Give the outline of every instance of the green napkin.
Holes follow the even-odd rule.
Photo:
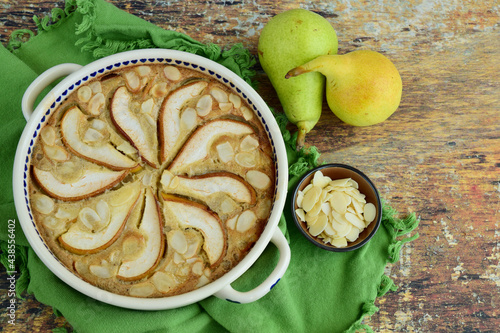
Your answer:
[[[372,330],[361,322],[363,317],[377,312],[374,300],[395,287],[391,279],[383,274],[387,262],[397,262],[402,244],[419,236],[402,237],[419,225],[414,215],[402,220],[394,217],[398,214],[388,207],[384,207],[383,222],[375,237],[361,249],[348,253],[333,253],[322,250],[309,243],[294,226],[288,201],[279,226],[287,235],[291,248],[292,258],[286,274],[272,291],[261,299],[251,304],[235,304],[212,297],[195,304],[172,310],[158,311],[138,311],[119,308],[93,300],[77,292],[61,281],[46,268],[29,246],[17,221],[11,189],[12,166],[17,143],[25,123],[20,107],[23,92],[36,76],[46,69],[63,62],[86,64],[98,58],[125,50],[155,47],[181,50],[198,54],[218,62],[232,70],[251,84],[255,59],[240,44],[224,51],[214,45],[205,45],[183,34],[162,29],[124,12],[101,0],[68,0],[64,9],[54,9],[50,18],[35,19],[39,31],[38,35],[26,30],[21,30],[14,33],[7,49],[0,47],[0,85],[3,89],[0,98],[1,107],[0,140],[3,144],[0,153],[0,183],[3,189],[0,194],[0,247],[2,251],[0,259],[8,271],[12,271],[12,257],[8,257],[8,220],[16,220],[16,244],[15,257],[18,296],[26,289],[41,302],[51,306],[65,317],[77,332],[216,332],[223,331],[246,332],[343,332],[353,332],[360,329]],[[286,130],[287,119],[280,113],[276,116],[286,143],[290,170],[290,192],[302,174],[318,164],[319,153],[313,148],[296,152],[295,147],[296,137]],[[232,285],[239,291],[250,290],[264,280],[277,262],[279,255],[275,247],[271,244],[252,267]]]

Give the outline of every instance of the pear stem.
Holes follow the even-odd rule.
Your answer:
[[[311,71],[301,66],[298,67],[294,68],[288,72],[285,76],[286,79],[300,75]]]
[[[299,151],[304,147],[305,143],[305,137],[307,132],[305,128],[298,127],[298,134],[296,144],[296,150]]]
[[[285,76],[287,79],[291,77],[297,76],[305,73],[312,72],[318,72],[326,76],[331,75],[341,69],[340,63],[339,62],[342,56],[337,54],[333,55],[325,55],[319,56],[308,62],[289,71]]]

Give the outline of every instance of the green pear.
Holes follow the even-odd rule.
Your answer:
[[[309,61],[321,55],[333,54],[337,53],[338,47],[337,35],[334,29],[328,21],[320,15],[304,9],[293,9],[281,13],[273,17],[264,27],[259,38],[258,49],[258,54],[261,65],[274,87],[287,118],[298,127],[297,148],[304,146],[305,135],[317,124],[321,114],[325,83],[324,77],[318,73],[309,73],[293,79],[288,80],[284,78],[288,71]]]
[[[341,55],[331,55],[321,56],[290,71],[286,76],[290,78],[300,75],[307,75],[312,72],[318,72],[324,75],[327,81],[326,96],[329,107],[335,115],[345,123],[356,126],[370,126],[384,121],[395,112],[400,103],[402,92],[402,81],[396,66],[386,57],[378,52],[366,50],[360,50]]]

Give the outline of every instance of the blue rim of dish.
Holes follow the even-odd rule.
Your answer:
[[[380,227],[382,215],[382,206],[379,193],[372,181],[362,172],[358,169],[345,164],[335,163],[330,164],[325,164],[317,167],[311,170],[300,179],[294,190],[291,203],[291,213],[296,226],[305,237],[312,243],[320,248],[334,252],[346,252],[355,250],[360,248],[370,241]],[[364,179],[374,192],[376,198],[377,216],[376,220],[372,221],[375,225],[371,232],[361,241],[355,245],[349,246],[342,248],[327,245],[321,242],[316,238],[311,236],[310,234],[306,232],[303,226],[304,223],[297,218],[295,211],[295,204],[298,191],[303,182],[311,175],[317,171],[327,168],[330,168],[335,167],[349,170],[354,172]]]
[[[23,187],[24,197],[28,214],[35,231],[47,250],[58,262],[62,264],[60,260],[56,257],[45,242],[39,231],[32,214],[30,203],[28,186],[28,181],[30,170],[30,164],[33,148],[41,130],[52,114],[69,96],[72,92],[77,90],[80,86],[94,79],[105,75],[111,71],[121,68],[150,64],[165,64],[189,68],[210,76],[220,82],[229,87],[247,102],[259,119],[266,132],[273,151],[273,159],[275,166],[275,186],[274,199],[271,206],[271,213],[274,208],[276,199],[278,195],[278,177],[279,163],[275,144],[271,132],[267,123],[259,109],[249,96],[242,91],[234,82],[222,75],[212,70],[194,63],[167,57],[155,57],[153,58],[142,58],[123,61],[107,65],[91,73],[78,78],[65,89],[45,111],[33,133],[28,147],[23,169]]]

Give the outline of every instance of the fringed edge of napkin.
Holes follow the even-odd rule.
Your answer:
[[[395,263],[399,261],[401,248],[406,244],[418,238],[419,234],[417,233],[412,236],[401,238],[401,237],[409,234],[418,227],[419,221],[413,212],[403,219],[397,218],[398,212],[391,207],[384,202],[383,201],[382,222],[388,231],[392,239],[388,247],[388,254],[387,263]],[[345,333],[353,333],[363,331],[371,333],[373,332],[372,328],[367,324],[363,323],[364,320],[370,317],[380,309],[375,304],[375,299],[374,301],[363,303],[361,311],[362,313],[360,317]],[[385,274],[383,274],[377,291],[377,298],[384,296],[388,291],[397,291],[397,286],[391,278]]]
[[[165,30],[152,25],[152,27],[164,32],[170,34],[165,40],[148,37],[126,41],[107,39],[99,36],[94,27],[97,17],[95,0],[66,0],[64,8],[53,8],[50,14],[42,18],[37,16],[33,17],[38,33],[50,31],[63,23],[65,19],[75,13],[81,14],[83,20],[75,26],[75,34],[82,36],[75,45],[81,47],[82,51],[91,53],[93,57],[97,59],[117,53],[136,49],[157,48],[173,49],[188,52],[199,55],[214,61],[224,66],[234,72],[253,87],[256,88],[256,82],[252,80],[256,73],[253,67],[257,62],[254,56],[240,43],[236,44],[227,50],[223,50],[217,45],[212,43],[206,44],[200,42],[183,33],[170,30]],[[9,41],[6,47],[9,51],[13,52],[37,34],[29,29],[19,29],[11,33]],[[175,39],[175,44],[168,41]]]
[[[51,13],[41,18],[35,15],[32,19],[36,25],[38,33],[44,31],[49,31],[57,27],[64,22],[64,19],[70,16],[74,12],[76,11],[76,0],[66,0],[65,3],[64,9],[56,7],[51,10]],[[31,37],[35,37],[36,33],[28,29],[19,29],[12,32],[9,38],[9,41],[6,46],[7,49],[12,52],[19,48],[25,43],[29,41]]]
[[[256,73],[252,68],[256,63],[256,59],[250,53],[241,43],[236,44],[228,50],[223,50],[217,45],[212,43],[206,44],[200,42],[183,33],[172,31],[168,31],[155,26],[158,30],[173,35],[163,40],[161,38],[147,37],[128,41],[122,40],[115,40],[103,38],[97,34],[94,28],[97,15],[95,2],[92,0],[76,0],[76,11],[82,14],[83,18],[76,28],[76,34],[83,36],[77,41],[76,45],[81,47],[82,51],[91,52],[94,58],[98,59],[107,56],[120,52],[138,49],[153,48],[162,48],[171,49],[188,52],[202,56],[218,63],[224,66],[237,74],[248,83],[254,87],[256,83],[252,79]],[[170,40],[175,40],[175,43],[171,43]]]

